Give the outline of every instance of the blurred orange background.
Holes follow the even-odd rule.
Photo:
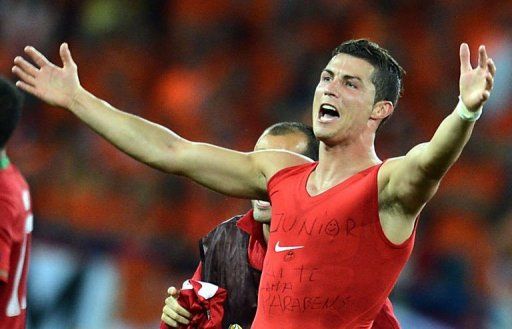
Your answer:
[[[415,250],[391,298],[405,329],[408,323],[425,323],[428,328],[510,328],[512,319],[512,188],[512,91],[512,1],[471,0],[397,1],[296,0],[188,0],[184,1],[100,0],[72,1],[0,0],[0,74],[14,78],[10,72],[14,56],[22,54],[24,45],[33,45],[58,64],[58,44],[67,41],[78,65],[82,86],[117,107],[168,127],[188,139],[207,142],[244,151],[251,150],[260,133],[272,123],[287,120],[309,122],[313,91],[333,48],[346,39],[367,37],[388,49],[407,71],[404,94],[396,112],[377,137],[377,150],[382,159],[403,154],[415,144],[428,140],[442,120],[457,104],[459,64],[458,53],[460,42],[468,42],[476,64],[476,48],[484,43],[498,68],[493,94],[464,153],[443,182],[438,193],[422,213]],[[25,173],[31,186],[35,216],[34,257],[52,250],[63,250],[70,256],[78,285],[64,287],[71,295],[54,295],[54,307],[41,308],[45,297],[35,297],[30,328],[43,328],[63,297],[75,301],[59,323],[62,328],[157,328],[168,285],[178,285],[193,272],[197,259],[197,240],[218,223],[249,208],[248,201],[224,197],[185,180],[160,173],[129,158],[98,137],[71,115],[27,96],[22,122],[8,148],[10,158]],[[105,309],[110,310],[95,317],[80,289],[89,281],[88,291],[99,289],[106,292]],[[106,259],[115,285],[95,286],[96,260]],[[50,273],[45,280],[59,286],[58,277]],[[32,276],[32,293],[43,279]],[[34,269],[44,269],[45,261],[35,263]]]

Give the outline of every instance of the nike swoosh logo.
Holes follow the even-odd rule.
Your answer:
[[[280,252],[292,250],[299,249],[303,248],[305,246],[287,246],[283,247],[279,245],[280,242],[278,241],[275,246],[275,252]]]

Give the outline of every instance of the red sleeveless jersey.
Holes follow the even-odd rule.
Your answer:
[[[271,233],[261,279],[256,317],[252,328],[262,329],[275,328],[370,328],[386,300],[411,253],[414,241],[414,231],[409,239],[399,245],[391,243],[385,236],[381,228],[378,211],[378,198],[377,175],[381,164],[373,166],[350,177],[343,182],[316,196],[310,196],[305,187],[310,173],[316,168],[317,162],[283,169],[273,176],[268,183],[268,190],[272,204]]]

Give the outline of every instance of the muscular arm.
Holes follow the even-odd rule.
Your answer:
[[[60,47],[60,54],[63,64],[62,68],[55,66],[34,48],[26,46],[25,51],[37,66],[33,65],[21,57],[15,57],[13,71],[20,79],[17,86],[52,105],[60,106],[69,110],[90,127],[121,150],[134,158],[151,166],[169,173],[188,177],[206,187],[228,195],[248,198],[267,199],[266,190],[266,181],[276,172],[285,167],[305,162],[305,158],[290,152],[282,151],[267,151],[242,153],[203,143],[194,143],[183,138],[166,128],[133,115],[118,110],[106,102],[96,97],[81,87],[78,77],[77,68],[66,43]]]
[[[119,110],[102,100],[82,89],[76,95],[69,109],[73,113],[95,131],[124,152],[141,162],[168,173],[186,176],[203,185],[224,194],[251,198],[256,197],[266,197],[266,176],[272,174],[273,170],[270,166],[265,166],[265,156],[281,158],[284,154],[275,152],[269,155],[262,152],[243,153],[230,150],[208,144],[191,142],[179,136],[167,128],[131,114]]]
[[[393,227],[387,232],[395,232],[400,231],[400,226],[405,223],[407,234],[412,230],[413,221],[430,198],[435,194],[442,178],[460,155],[469,138],[474,127],[474,123],[461,118],[457,111],[453,111],[440,125],[430,141],[415,147],[403,157],[392,159],[384,164],[379,175],[379,200],[381,219],[385,221],[383,227]],[[492,60],[488,58],[484,47],[480,47],[479,54],[479,66],[472,70],[469,60],[469,50],[467,45],[463,44],[460,51],[461,69],[460,88],[461,100],[471,112],[479,111],[490,95],[492,87],[495,68]],[[392,226],[398,222],[398,226]]]
[[[382,168],[382,175],[389,176],[388,193],[392,194],[393,199],[400,201],[401,207],[406,214],[410,214],[413,220],[421,208],[435,193],[443,176],[454,163],[460,155],[471,134],[474,123],[463,120],[453,111],[440,125],[430,142],[419,144],[409,151],[406,156],[389,160]]]

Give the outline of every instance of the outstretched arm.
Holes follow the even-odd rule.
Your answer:
[[[492,59],[488,57],[484,46],[479,47],[478,66],[473,69],[470,63],[470,52],[467,44],[462,44],[460,48],[460,57],[461,71],[459,84],[460,90],[460,100],[455,110],[447,117],[443,121],[429,142],[414,147],[406,156],[388,161],[382,168],[379,178],[379,201],[396,215],[405,215],[406,220],[411,223],[425,204],[435,193],[442,178],[448,170],[455,162],[469,139],[476,120],[490,94],[496,69]],[[391,209],[396,206],[400,209]]]
[[[186,176],[207,187],[225,194],[248,198],[266,198],[266,181],[277,171],[285,167],[307,161],[297,155],[283,151],[267,151],[246,153],[238,152],[202,143],[194,143],[183,138],[166,128],[131,114],[120,111],[109,104],[91,94],[80,85],[76,65],[72,58],[68,45],[65,43],[60,46],[60,56],[64,67],[54,65],[33,47],[26,47],[25,52],[35,65],[21,57],[15,57],[13,71],[19,78],[18,87],[52,105],[66,108],[95,131],[124,152],[136,159],[153,167],[169,173]]]

